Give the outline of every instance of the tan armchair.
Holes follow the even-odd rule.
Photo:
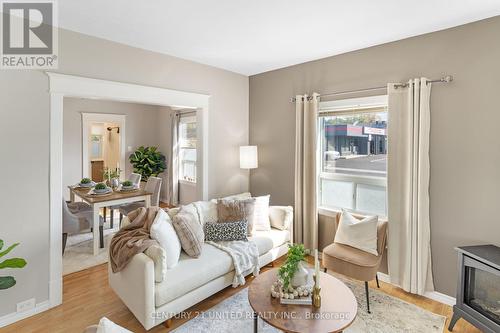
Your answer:
[[[387,221],[379,221],[377,228],[377,256],[347,245],[335,243],[329,245],[323,249],[322,258],[322,263],[326,274],[328,269],[352,278],[365,282],[365,286],[368,314],[370,312],[368,281],[375,279],[379,288],[379,284],[377,274],[385,249],[387,234]],[[336,221],[336,228],[338,227],[341,214],[337,214]],[[362,218],[357,215],[356,218]]]

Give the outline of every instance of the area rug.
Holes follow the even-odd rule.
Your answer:
[[[119,230],[118,225],[118,219],[115,220],[113,229],[104,229],[104,248],[99,249],[99,254],[96,256],[93,255],[93,237],[91,232],[69,236],[67,242],[65,251],[63,257],[63,275],[65,275],[86,269],[95,266],[108,262],[108,253],[109,245],[114,234]]]
[[[442,333],[446,318],[423,309],[377,290],[370,289],[370,296],[371,314],[367,314],[364,289],[364,285],[341,277],[337,276],[351,288],[358,302],[358,313],[354,322],[343,332],[354,333]],[[207,311],[200,314],[172,332],[181,333],[219,332],[238,333],[253,332],[252,310],[248,301],[248,288],[245,288]],[[259,319],[258,333],[275,333],[282,332]]]

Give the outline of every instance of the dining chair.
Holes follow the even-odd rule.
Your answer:
[[[63,256],[65,250],[68,234],[78,234],[88,230],[93,231],[93,222],[92,224],[93,216],[93,212],[91,206],[85,207],[85,203],[77,203],[79,205],[74,205],[75,203],[69,203],[63,200],[63,229],[62,250]],[[103,222],[103,218],[99,215],[99,228],[100,248],[104,248]],[[78,206],[78,209],[74,208]],[[70,209],[71,206],[74,209]]]
[[[142,175],[137,173],[131,173],[131,174],[128,178],[129,181],[135,186],[140,187],[140,183],[141,181]],[[114,211],[115,209],[119,209],[121,205],[115,205],[109,207],[110,211],[110,228],[113,229],[114,223]],[[108,207],[104,207],[103,212],[104,218],[104,222],[106,222],[107,208]]]
[[[380,288],[377,274],[385,249],[388,221],[379,221],[377,225],[377,248],[378,256],[350,246],[334,242],[323,249],[322,254],[322,262],[325,274],[328,269],[346,276],[353,278],[357,280],[364,281],[367,305],[367,312],[370,313],[370,307],[368,281],[375,279],[378,288]],[[336,221],[336,227],[338,228],[341,214],[337,214]],[[357,219],[362,218],[359,216],[355,216]]]
[[[152,193],[151,198],[151,206],[159,206],[160,191],[162,182],[162,178],[156,177],[149,177],[146,183],[144,190]],[[144,200],[139,202],[135,202],[129,204],[121,205],[119,209],[120,215],[120,222],[122,221],[123,215],[127,215],[135,209],[146,206]]]

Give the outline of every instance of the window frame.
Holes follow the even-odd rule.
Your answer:
[[[317,207],[319,212],[327,213],[332,212],[339,212],[343,209],[356,214],[363,215],[377,215],[383,219],[387,218],[388,211],[387,188],[388,174],[386,169],[385,177],[368,176],[352,175],[335,172],[328,172],[324,170],[325,152],[323,148],[325,143],[325,129],[324,118],[331,116],[354,115],[363,113],[384,112],[388,112],[388,95],[381,95],[365,97],[344,99],[329,101],[322,101],[319,103],[318,118],[318,143],[319,145],[317,150],[318,156],[317,160],[319,161],[317,183],[317,196],[318,200]],[[352,208],[348,208],[328,205],[323,205],[322,188],[322,180],[346,181],[351,182],[353,187]],[[385,201],[385,215],[369,212],[356,209],[358,197],[358,184],[384,187],[386,196]]]
[[[198,154],[198,137],[196,137],[196,141],[195,147],[183,144],[184,141],[188,141],[182,137],[181,125],[184,124],[194,123],[196,126],[196,136],[198,132],[198,124],[196,112],[197,111],[181,112],[180,115],[178,133],[178,152],[179,174],[179,182],[184,183],[196,184],[198,179],[197,169],[198,167],[198,163],[197,158],[195,161],[183,159],[183,151],[191,149],[195,151],[196,158]],[[189,164],[194,166],[194,181],[190,180],[184,178],[184,164]],[[183,119],[191,119],[194,121],[183,121]]]

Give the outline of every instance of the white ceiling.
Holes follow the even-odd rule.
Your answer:
[[[75,0],[63,0],[59,3],[59,25],[67,29],[195,61],[247,75],[251,75],[308,61],[447,28],[490,17],[500,15],[500,0],[297,0]]]

